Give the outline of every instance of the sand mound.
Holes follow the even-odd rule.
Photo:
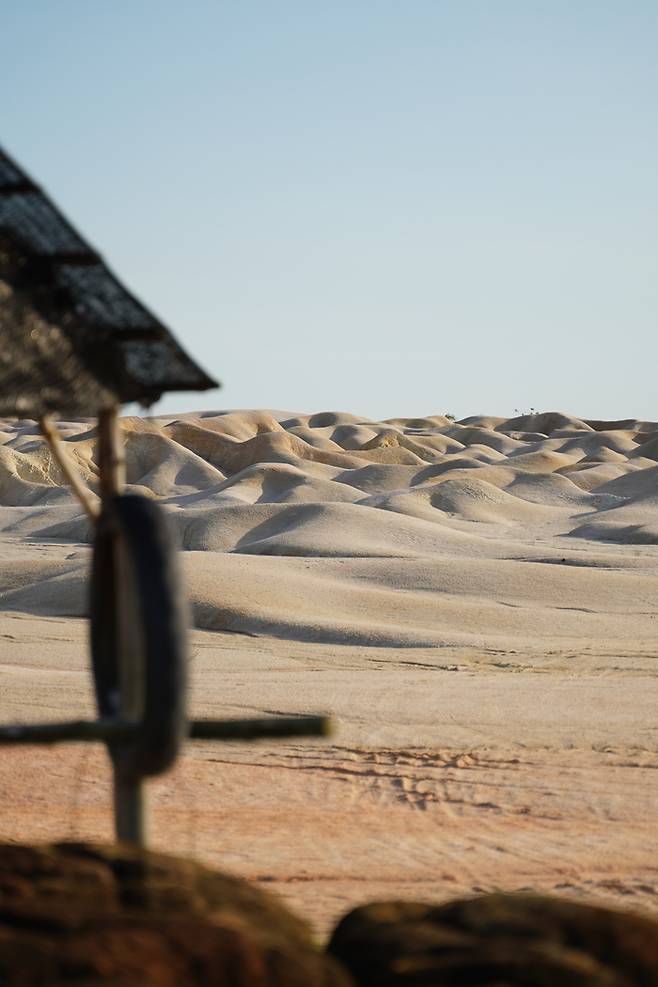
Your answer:
[[[558,412],[549,412],[523,415],[502,422],[496,426],[497,430],[503,432],[515,431],[540,433],[548,437],[554,432],[565,428],[584,431],[593,431],[592,427],[580,419]]]
[[[354,501],[359,499],[359,493],[347,485],[332,482],[336,470],[328,468],[325,476],[317,475],[320,471],[314,470],[312,474],[297,466],[281,463],[275,464],[259,464],[248,467],[234,475],[217,489],[216,493],[227,493],[236,498],[250,503],[261,502],[315,501],[313,502]]]
[[[341,503],[304,503],[280,508],[272,504],[259,504],[244,508],[231,505],[202,520],[205,544],[213,544],[213,533],[220,536],[223,544],[231,546],[222,550],[249,554],[348,558],[428,556],[454,550],[455,543],[462,545],[464,551],[479,544],[479,539],[441,528],[424,521],[382,512],[363,504]],[[188,536],[187,547],[193,548]]]
[[[319,449],[307,443],[296,435],[283,432],[272,432],[258,435],[239,444],[233,444],[223,449],[220,459],[221,468],[229,475],[256,464],[281,462],[296,465],[301,461],[317,462],[347,468],[358,465],[359,461],[349,454],[338,451]]]
[[[308,426],[312,428],[358,424],[368,423],[368,419],[364,419],[349,413],[328,411],[313,414],[306,419]]]
[[[595,497],[582,490],[570,477],[556,473],[535,473],[527,475],[519,472],[506,488],[507,492],[517,497],[532,503],[548,506],[590,509],[594,506],[599,506],[616,502],[614,497],[607,498],[603,495]]]
[[[237,412],[207,412],[197,416],[187,416],[183,419],[169,423],[172,428],[188,422],[204,428],[221,435],[233,438],[241,442],[260,434],[275,431],[280,431],[283,427],[274,415],[266,411],[241,411]]]
[[[638,497],[655,494],[658,489],[658,466],[653,466],[649,468],[639,469],[627,472],[614,479],[604,483],[597,487],[597,492],[611,494],[615,496],[629,500]]]
[[[40,568],[33,572],[27,567],[23,569],[19,584],[12,580],[12,588],[0,594],[3,609],[14,610],[46,616],[69,617],[82,617],[88,614],[88,599],[89,577],[88,567],[76,560],[62,567],[64,571],[54,574]]]
[[[407,540],[396,556],[375,529],[366,545],[337,555],[335,543],[322,544],[325,517],[289,512],[287,533],[270,505],[258,505],[263,517],[259,535],[252,534],[247,509],[240,508],[231,525],[199,530],[192,521],[184,560],[186,583],[196,626],[207,629],[267,635],[302,641],[318,641],[386,647],[458,646],[518,648],[540,646],[589,647],[592,640],[638,642],[653,646],[655,578],[643,572],[611,570],[619,561],[599,555],[584,561],[575,550],[543,556],[541,561],[502,559],[493,553],[506,543],[371,509],[370,514],[388,519]],[[25,572],[22,586],[0,593],[3,609],[50,616],[83,616],[87,609],[86,562],[75,557],[57,568],[37,567]],[[435,555],[414,554],[408,532],[436,526]],[[313,541],[319,545],[312,557],[307,546]],[[569,557],[581,564],[566,566]]]
[[[633,454],[634,457],[648,459],[658,461],[658,435],[652,433],[648,439],[637,446],[636,447]]]
[[[453,423],[453,419],[443,415],[418,418],[394,418],[385,420],[384,424],[396,426],[408,432],[423,431],[434,431],[441,430],[452,427]]]
[[[563,474],[584,491],[590,492],[618,477],[626,475],[630,471],[627,462],[622,464],[602,463],[594,465],[582,461],[568,468]]]
[[[224,480],[224,475],[196,454],[165,435],[149,433],[144,434],[132,433],[127,435],[125,445],[126,479],[129,484],[137,484],[150,490],[158,496],[166,496],[173,490],[180,492],[198,490],[215,486]]]
[[[507,455],[519,449],[519,441],[486,428],[471,426],[465,426],[457,424],[445,432],[465,447],[477,445],[488,447]]]
[[[376,422],[344,413],[324,412],[310,416],[256,411],[124,420],[129,488],[161,500],[167,507],[177,543],[186,551],[193,613],[199,626],[308,640],[410,646],[495,641],[622,639],[646,640],[650,635],[653,603],[643,582],[628,593],[636,568],[652,569],[658,529],[656,430],[643,423],[590,423],[561,413],[533,414],[509,420],[479,415],[456,423],[441,415]],[[0,529],[15,562],[0,590],[6,610],[51,616],[85,614],[87,521],[72,499],[33,422],[8,422],[0,431]],[[86,422],[64,424],[67,446],[84,479],[93,486],[97,475],[97,431]],[[593,591],[567,585],[565,571],[578,567],[590,573]],[[526,594],[524,559],[535,559],[530,597]],[[481,580],[489,565],[497,566],[497,579]],[[514,577],[505,592],[506,565],[513,565]],[[465,572],[472,584],[464,596]],[[44,547],[54,559],[38,557]],[[613,580],[614,569],[627,581]],[[642,614],[637,600],[646,599]]]
[[[411,496],[417,497],[426,492],[430,504],[435,508],[471,521],[498,522],[509,524],[517,521],[535,519],[541,515],[545,516],[542,507],[532,506],[523,500],[519,500],[490,483],[479,479],[475,476],[455,478],[448,477],[439,483],[426,487],[416,488]]]
[[[465,425],[470,425],[491,430],[495,429],[500,425],[505,423],[507,419],[496,416],[475,415],[473,416],[469,416],[459,420],[457,424],[467,426]]]
[[[638,433],[649,432],[658,430],[658,423],[641,421],[636,419],[612,420],[588,420],[585,422],[588,426],[597,431],[622,430],[630,430]]]
[[[658,545],[658,524],[626,524],[622,521],[608,520],[599,520],[594,522],[586,523],[578,526],[570,532],[571,536],[589,539],[596,539],[630,545]]]
[[[63,487],[63,478],[59,469],[53,462],[49,451],[40,446],[31,453],[20,452],[4,447],[0,447],[0,503],[6,505],[27,506],[38,503],[53,503],[67,494]]]

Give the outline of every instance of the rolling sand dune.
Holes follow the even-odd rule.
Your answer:
[[[383,896],[449,896],[482,888],[537,888],[657,909],[658,869],[655,858],[658,817],[658,592],[658,422],[586,421],[560,413],[452,420],[440,415],[378,422],[343,413],[302,414],[253,411],[123,420],[129,488],[163,502],[182,554],[192,617],[192,674],[196,712],[217,715],[323,711],[335,713],[339,728],[330,742],[246,746],[202,744],[188,750],[174,774],[154,784],[154,843],[198,856],[273,885],[323,924],[355,902]],[[62,717],[92,712],[84,623],[91,530],[32,421],[0,426],[0,663],[2,720]],[[13,751],[2,756],[0,839],[108,836],[105,754],[64,747],[55,751]],[[62,422],[68,454],[92,489],[97,481],[96,434],[89,422]]]

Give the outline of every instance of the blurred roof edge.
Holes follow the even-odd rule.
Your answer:
[[[149,407],[165,392],[206,390],[220,385],[188,356],[167,327],[122,284],[95,250],[78,233],[39,186],[0,147],[0,381],[0,416],[36,417],[48,412],[89,417],[106,406],[135,402]]]

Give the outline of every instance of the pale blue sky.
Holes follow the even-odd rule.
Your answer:
[[[510,414],[517,408],[564,409],[580,415],[658,417],[656,370],[658,363],[658,4],[653,0],[297,0],[27,0],[3,5],[0,41],[1,141],[51,194],[135,292],[159,313],[203,364],[225,382],[220,393],[166,398],[156,411],[214,407],[269,407],[315,411],[333,408],[375,417],[448,412]]]

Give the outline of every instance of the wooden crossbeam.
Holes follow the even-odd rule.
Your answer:
[[[225,720],[194,720],[188,723],[188,738],[192,740],[248,741],[305,736],[326,736],[330,731],[331,725],[328,717],[316,716],[299,716]],[[0,746],[24,744],[45,745],[67,742],[96,742],[113,743],[131,741],[140,731],[139,721],[118,720],[75,721],[0,726]],[[148,817],[144,781],[124,777],[115,770],[113,785],[114,816],[117,839],[139,846],[146,846]]]
[[[118,720],[77,721],[8,725],[0,725],[0,746],[23,744],[45,745],[66,742],[92,742],[115,743],[134,739],[139,733],[140,725],[137,721]],[[278,717],[226,720],[194,720],[189,723],[188,739],[194,740],[251,741],[263,739],[303,736],[327,736],[331,728],[330,718],[321,716]]]

